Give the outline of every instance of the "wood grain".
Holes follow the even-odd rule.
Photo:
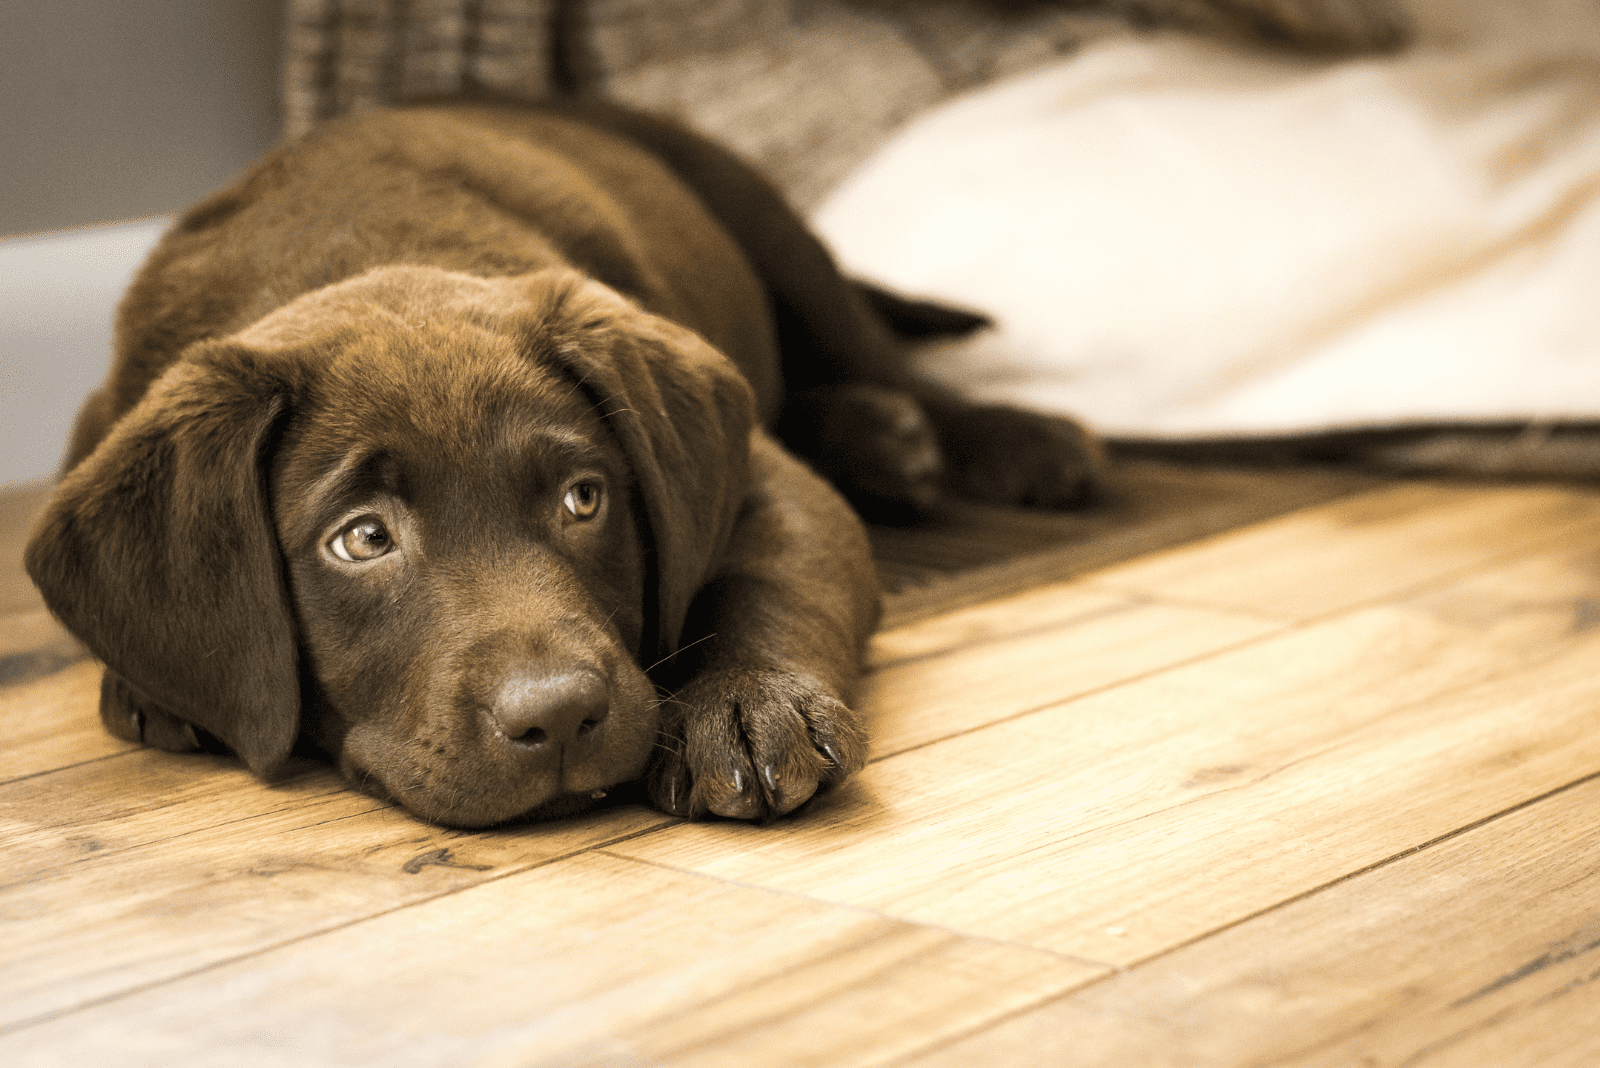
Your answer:
[[[1054,583],[882,632],[875,638],[861,703],[871,709],[875,757],[886,756],[1262,636],[1275,629],[1269,621],[1299,621],[1409,590],[1534,545],[1567,539],[1600,541],[1600,496],[1574,495],[1548,487],[1477,488],[1413,482],[1371,491],[1209,541],[1110,569],[1084,581]]]
[[[102,728],[98,713],[101,667],[96,661],[80,660],[60,670],[16,684],[0,687],[0,729],[5,739],[0,756],[0,784],[138,748],[113,737]]]
[[[1493,561],[1566,532],[1587,537],[1600,513],[1600,494],[1548,486],[1486,487],[1444,483],[1402,483],[1303,511],[1238,532],[1109,568],[1094,575],[1092,585],[1295,621],[1313,619],[1344,608],[1377,601]]]
[[[911,526],[870,528],[875,553],[887,591],[886,624],[894,626],[1077,576],[1132,557],[1179,545],[1370,488],[1385,481],[1373,474],[1329,468],[1281,470],[1206,469],[1148,462],[1116,462],[1109,466],[1103,486],[1085,509],[1065,512],[1004,508],[957,501],[944,502],[937,515]]]
[[[1282,628],[1280,624],[1236,613],[1112,598],[1066,585],[954,613],[923,624],[878,636],[873,657],[884,664],[865,678],[858,701],[869,719],[874,760],[917,747],[1241,643]]]
[[[1600,741],[1592,711],[1600,704],[1600,631],[1590,607],[1600,593],[1600,562],[1592,549],[1549,552],[1424,592],[1403,603],[1350,612],[1193,663],[880,761],[783,837],[720,824],[678,825],[615,848],[626,855],[1091,959],[1126,966],[1599,769]]]
[[[1600,1064],[1600,782],[1590,781],[1427,849],[1325,889],[1244,924],[908,1062],[923,1068],[991,1063],[1162,1068],[1250,1065],[1299,1066],[1372,1065],[1579,1068]]]
[[[668,817],[637,806],[626,806],[564,821],[476,833],[434,828],[384,803],[349,790],[333,770],[313,765],[269,787],[230,760],[143,751],[0,788],[0,821],[7,844],[0,880],[0,1026],[60,1011],[445,894],[662,824]]]
[[[949,611],[916,623],[881,630],[872,638],[868,658],[868,670],[882,670],[912,659],[928,659],[975,646],[991,644],[1017,636],[1032,634],[1064,627],[1092,626],[1105,619],[1152,603],[1149,597],[1090,588],[1078,581],[1064,581]],[[1240,613],[1224,613],[1231,619]],[[1258,628],[1262,634],[1271,627]]]
[[[746,1064],[872,1064],[936,1035],[958,1033],[1084,982],[1100,971],[1053,955],[921,929],[894,919],[591,853],[512,875],[89,1008],[0,1037],[0,1058],[8,1063],[154,1065],[172,1064],[340,1065],[651,1063],[654,1054],[699,1047],[702,1063],[726,1063],[750,1051]],[[829,1031],[812,1032],[813,1015],[784,1016],[800,1005],[830,1021]],[[773,1038],[793,1039],[798,1059]]]
[[[843,952],[811,960],[715,998],[662,1015],[618,1035],[648,1063],[703,1068],[876,1065],[912,1052],[928,1040],[959,1033],[963,1020],[1001,1017],[1086,982],[1106,970],[1002,944],[963,937],[934,928],[899,924],[878,935],[855,942]]]

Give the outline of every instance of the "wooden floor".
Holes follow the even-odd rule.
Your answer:
[[[49,619],[8,579],[3,653],[29,656],[34,673],[1,688],[0,1065],[629,1066],[648,1065],[1577,1066],[1600,1066],[1600,494],[1569,489],[1402,483],[880,634],[863,700],[875,729],[874,761],[857,781],[797,819],[768,827],[682,823],[627,805],[562,824],[472,834],[434,829],[349,790],[329,771],[309,766],[269,787],[226,760],[133,750],[99,732],[95,665],[55,652]]]

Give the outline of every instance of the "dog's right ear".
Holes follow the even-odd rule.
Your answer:
[[[274,433],[290,405],[292,363],[228,340],[198,344],[153,385],[140,403],[120,419],[103,441],[64,478],[32,533],[25,555],[26,568],[56,616],[138,696],[133,706],[195,725],[225,742],[255,773],[267,773],[287,757],[298,730],[300,703],[296,638],[267,501],[265,463]]]

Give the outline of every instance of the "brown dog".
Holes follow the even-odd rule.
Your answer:
[[[726,154],[678,128],[614,108],[445,107],[379,113],[329,124],[183,216],[154,252],[121,306],[116,368],[81,414],[64,480],[29,543],[26,565],[53,610],[105,664],[101,716],[116,735],[177,751],[220,742],[267,775],[304,739],[334,758],[352,782],[442,823],[470,826],[565,810],[614,785],[648,775],[652,796],[668,812],[762,818],[787,812],[864,764],[865,732],[845,702],[879,606],[863,528],[839,495],[761,429],[776,422],[846,492],[877,508],[918,508],[946,483],[994,499],[1058,504],[1079,494],[1092,466],[1092,444],[1070,423],[963,405],[907,378],[889,321],[909,330],[975,322],[847,283],[777,195]]]

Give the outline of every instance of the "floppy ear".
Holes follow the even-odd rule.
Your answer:
[[[655,656],[674,654],[691,600],[716,572],[746,495],[750,437],[757,424],[752,389],[732,362],[695,333],[645,311],[599,283],[588,281],[573,286],[558,304],[554,357],[594,399],[601,415],[613,429],[632,468],[647,513],[654,556],[657,603]]]
[[[286,759],[298,731],[299,705],[296,642],[277,546],[266,505],[264,461],[274,427],[287,409],[288,387],[259,354],[236,344],[214,341],[187,353],[63,480],[32,533],[24,558],[29,573],[62,623],[133,690],[133,705],[196,725],[223,741],[258,775]]]

